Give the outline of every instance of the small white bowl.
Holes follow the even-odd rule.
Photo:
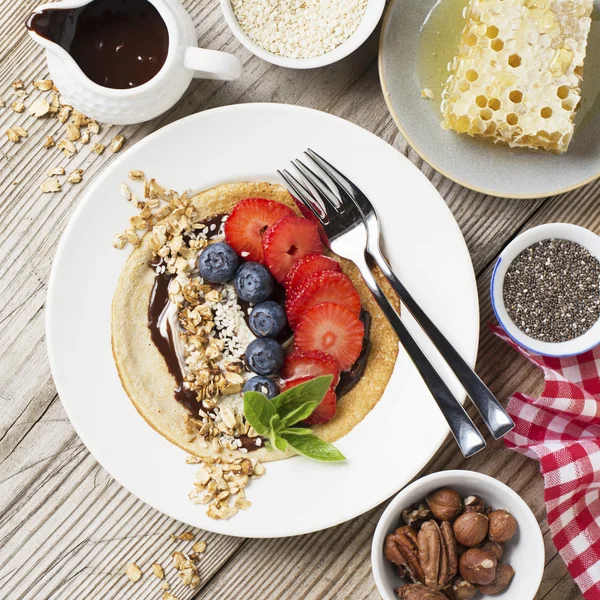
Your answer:
[[[384,557],[384,544],[386,535],[404,524],[401,517],[402,510],[415,503],[423,501],[428,494],[442,487],[450,487],[456,490],[463,498],[472,495],[478,495],[489,505],[497,509],[505,509],[514,516],[518,524],[517,534],[506,545],[502,561],[511,564],[515,571],[514,578],[506,589],[493,597],[504,600],[533,600],[541,582],[544,570],[545,556],[544,542],[537,520],[528,506],[517,493],[502,483],[486,475],[469,471],[451,470],[431,474],[415,481],[397,495],[384,512],[378,524],[373,538],[371,556],[373,574],[379,592],[384,600],[399,600],[394,590],[406,583],[397,573],[394,565]],[[485,598],[479,594],[478,598]]]
[[[503,293],[504,278],[511,263],[526,248],[538,242],[549,239],[562,239],[571,241],[579,244],[585,248],[600,261],[600,237],[589,230],[573,224],[557,223],[553,223],[538,226],[526,231],[515,238],[501,253],[495,265],[491,280],[491,302],[496,317],[501,326],[512,339],[523,348],[544,356],[555,357],[563,357],[577,355],[590,350],[600,343],[600,320],[581,336],[564,342],[546,342],[534,339],[519,329],[509,316],[504,304]]]
[[[266,61],[279,66],[295,69],[308,69],[322,67],[338,61],[355,51],[369,36],[373,32],[381,17],[385,6],[385,0],[368,0],[366,10],[356,31],[344,42],[333,50],[317,57],[307,58],[288,58],[267,51],[252,40],[241,27],[234,13],[230,0],[221,0],[221,7],[227,24],[240,43],[256,56]]]

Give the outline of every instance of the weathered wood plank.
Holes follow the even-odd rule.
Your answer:
[[[114,158],[108,154],[96,158],[86,147],[68,162],[57,149],[45,150],[41,147],[44,135],[54,134],[58,142],[63,129],[58,123],[32,119],[4,108],[0,112],[0,393],[3,408],[0,419],[0,598],[29,598],[160,598],[159,582],[150,573],[150,564],[157,560],[167,567],[171,551],[191,543],[172,544],[168,534],[183,532],[186,527],[144,505],[113,481],[95,462],[74,433],[56,396],[45,354],[43,320],[47,278],[58,239],[85,185]],[[482,304],[482,324],[492,319],[487,292],[491,263],[508,240],[530,224],[552,220],[569,220],[598,229],[598,215],[593,203],[598,184],[549,201],[508,201],[470,192],[435,173],[403,141],[386,110],[379,87],[376,61],[377,33],[352,56],[326,69],[294,71],[276,68],[253,57],[237,43],[222,20],[217,1],[185,1],[195,21],[201,45],[234,52],[243,58],[246,72],[238,83],[195,82],[176,108],[150,123],[125,128],[104,127],[98,140],[105,143],[123,130],[129,145],[167,123],[197,111],[226,104],[261,101],[298,104],[324,110],[354,122],[379,135],[412,160],[431,179],[453,211],[466,238],[479,279]],[[201,565],[202,587],[195,591],[174,587],[173,591],[180,600],[191,598],[378,598],[369,567],[370,539],[383,506],[344,525],[308,536],[278,540],[242,540],[198,532],[210,547]],[[486,472],[508,483],[527,500],[543,527],[547,548],[547,569],[539,599],[556,600],[581,597],[549,539],[542,499],[542,482],[535,462],[510,452],[496,452],[497,444],[466,463],[457,456],[454,445],[448,440],[426,471],[465,467]],[[20,26],[37,2],[0,0],[0,97],[9,104],[15,98],[9,85],[20,76],[27,81],[46,76],[43,55]],[[534,393],[541,381],[533,369],[483,327],[479,370],[502,400],[517,388]],[[47,169],[61,164],[67,171],[84,167],[84,184],[66,187],[62,194],[44,195],[37,190]],[[24,125],[31,137],[12,145],[2,133],[12,125]],[[145,573],[141,581],[132,585],[121,572],[129,561],[136,561]],[[177,582],[172,569],[166,569],[168,581]]]

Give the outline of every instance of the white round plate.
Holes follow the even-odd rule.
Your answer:
[[[411,162],[378,137],[340,118],[305,108],[273,104],[245,104],[206,111],[172,123],[129,149],[98,177],[84,195],[65,230],[55,258],[49,284],[46,327],[50,362],[57,389],[74,427],[94,457],[120,483],[148,504],[190,525],[224,534],[251,537],[277,537],[308,533],[344,522],[378,505],[411,480],[432,457],[448,433],[446,424],[407,356],[401,351],[392,377],[381,400],[361,424],[336,444],[348,459],[342,464],[324,464],[299,457],[267,465],[267,474],[246,489],[253,507],[227,521],[213,521],[205,515],[205,507],[191,504],[187,496],[192,486],[194,467],[185,463],[186,453],[159,435],[140,417],[121,386],[111,351],[110,308],[116,284],[129,252],[112,248],[113,235],[126,228],[133,209],[117,192],[130,169],[140,169],[169,189],[200,191],[222,183],[253,180],[279,182],[276,172],[311,146],[353,179],[378,209],[383,225],[386,250],[399,276],[471,365],[475,363],[479,327],[476,285],[468,251],[453,216],[433,186]],[[462,398],[460,385],[448,376],[453,391]],[[415,331],[414,322],[407,318],[407,325]]]

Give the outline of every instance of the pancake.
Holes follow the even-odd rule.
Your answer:
[[[112,321],[111,330],[113,355],[123,387],[137,410],[150,426],[173,443],[190,453],[199,457],[215,456],[212,446],[198,436],[193,440],[185,426],[187,410],[173,397],[176,382],[162,356],[152,341],[148,324],[148,306],[156,272],[148,266],[153,257],[151,235],[147,233],[129,257],[119,279],[112,304]],[[339,399],[336,414],[328,423],[311,427],[317,436],[328,442],[334,442],[352,430],[373,408],[383,393],[393,371],[398,351],[398,343],[394,332],[368,290],[355,266],[347,261],[338,259],[359,293],[363,308],[371,314],[370,348],[364,373],[351,390]],[[191,200],[202,221],[219,214],[229,214],[236,204],[245,198],[256,197],[278,201],[298,211],[288,192],[280,185],[265,183],[236,183],[219,186],[195,195]],[[292,455],[292,453],[270,452],[263,447],[246,454],[235,451],[222,451],[221,456],[251,456],[263,461],[276,460]],[[382,277],[377,277],[389,298],[394,294]]]

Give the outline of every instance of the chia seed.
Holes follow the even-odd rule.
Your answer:
[[[577,243],[561,239],[551,239],[539,242],[527,248],[516,257],[509,267],[504,278],[503,291],[504,304],[513,323],[522,331],[534,339],[546,342],[563,342],[581,336],[600,319],[600,262],[586,249]]]

